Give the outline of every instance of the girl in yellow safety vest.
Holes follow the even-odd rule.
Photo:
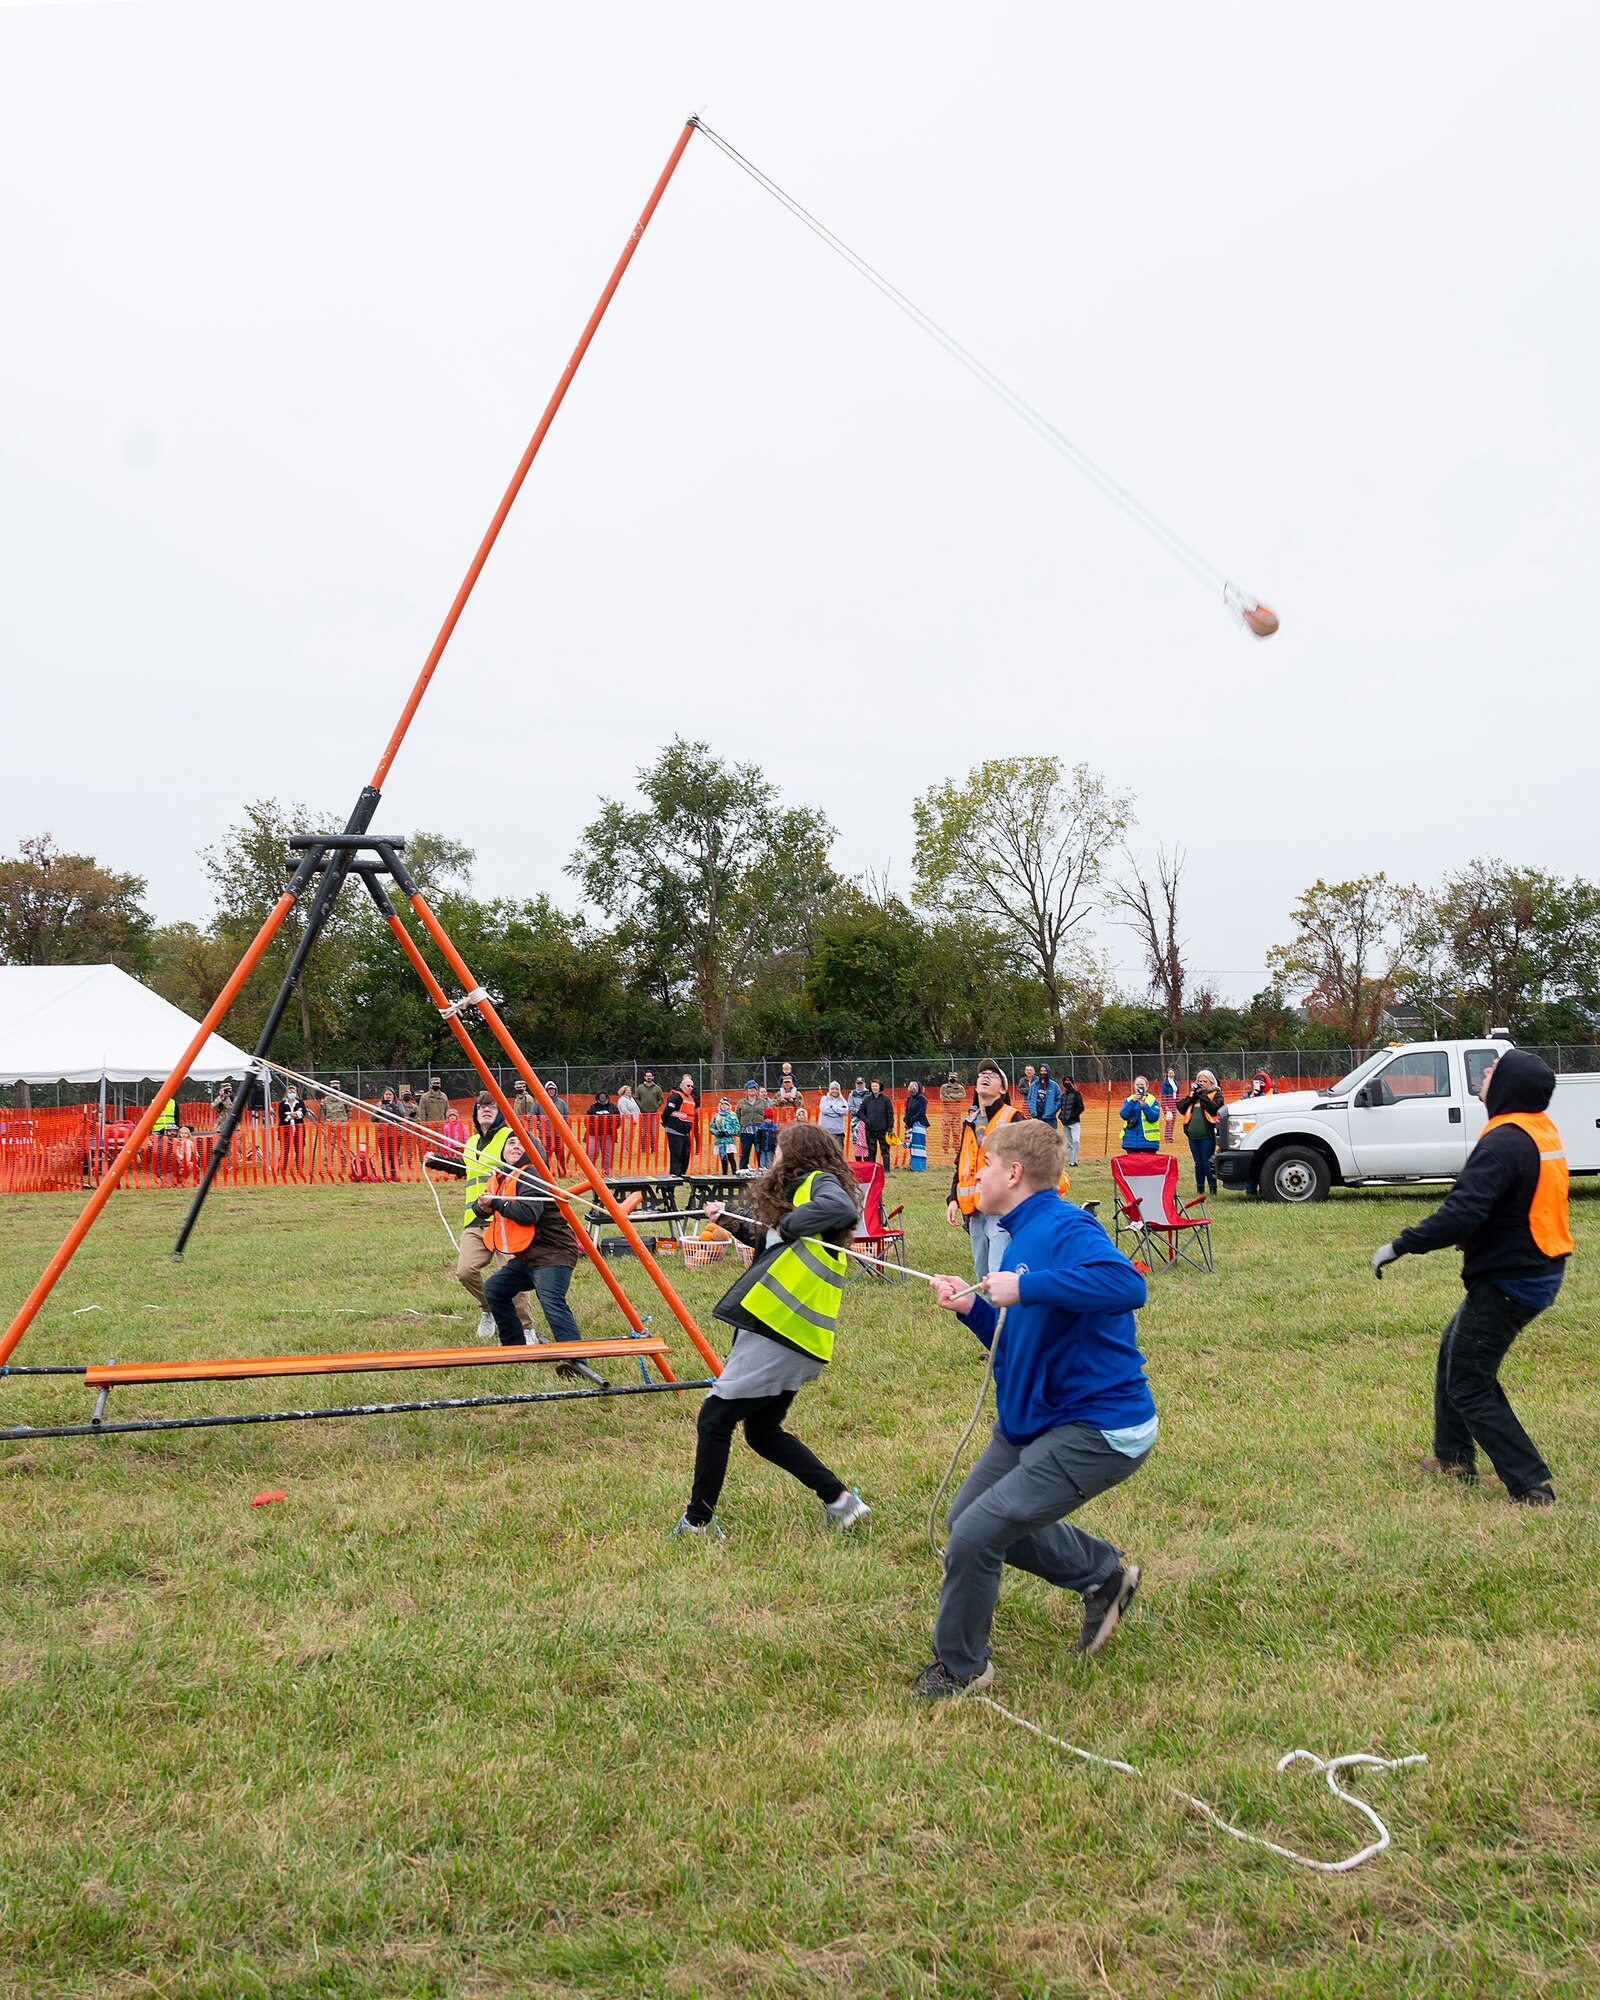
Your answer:
[[[847,1262],[837,1246],[848,1243],[858,1227],[861,1206],[854,1177],[835,1138],[810,1123],[797,1123],[784,1129],[771,1166],[751,1189],[753,1216],[734,1215],[718,1202],[705,1210],[758,1250],[753,1263],[715,1307],[715,1317],[737,1330],[728,1362],[700,1409],[692,1495],[672,1534],[722,1537],[714,1518],[736,1429],[743,1423],[747,1445],[816,1493],[828,1525],[846,1529],[868,1518],[871,1509],[802,1443],[783,1428],[783,1420],[799,1389],[819,1375],[831,1357]]]

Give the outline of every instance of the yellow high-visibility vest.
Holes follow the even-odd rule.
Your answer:
[[[466,1171],[466,1202],[462,1227],[482,1227],[482,1221],[472,1212],[478,1194],[485,1191],[492,1176],[500,1170],[503,1147],[510,1128],[502,1124],[486,1141],[475,1127],[464,1148],[463,1165]]]
[[[843,1252],[814,1238],[787,1243],[740,1302],[744,1309],[783,1340],[827,1363],[831,1356],[848,1263]],[[818,1174],[812,1173],[795,1189],[794,1206],[800,1207],[809,1199]]]

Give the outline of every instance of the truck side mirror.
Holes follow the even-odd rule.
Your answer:
[[[1372,1108],[1373,1100],[1368,1086],[1362,1086],[1356,1092],[1353,1101],[1353,1107],[1363,1109]]]

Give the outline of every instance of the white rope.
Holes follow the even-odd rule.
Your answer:
[[[444,1213],[439,1197],[437,1184],[428,1176],[427,1184],[432,1194],[439,1218],[452,1245],[452,1249],[459,1254],[459,1242]]]
[[[1373,1808],[1337,1783],[1338,1772],[1356,1766],[1387,1770],[1428,1763],[1427,1755],[1419,1753],[1391,1759],[1364,1753],[1350,1753],[1326,1760],[1303,1748],[1286,1752],[1275,1767],[1281,1773],[1298,1760],[1308,1761],[1325,1774],[1331,1792],[1370,1821],[1379,1838],[1346,1858],[1331,1862],[1310,1857],[1228,1823],[1205,1801],[1165,1781],[1156,1780],[1166,1792],[1201,1814],[1209,1823],[1236,1840],[1259,1846],[1305,1869],[1339,1875],[1359,1867],[1391,1846],[1390,1830]],[[936,1528],[942,1502],[983,1410],[993,1376],[994,1363],[1007,1315],[1001,1308],[990,1344],[977,1402],[935,1493],[927,1523],[928,1543],[936,1561],[944,1562]],[[1149,1775],[1131,1763],[1090,1752],[1057,1736],[980,1691],[963,1697],[977,1702],[1059,1750],[1092,1764],[1143,1780]]]
[[[1300,1759],[1309,1762],[1325,1775],[1328,1787],[1339,1799],[1364,1816],[1379,1837],[1355,1853],[1336,1861],[1318,1860],[1235,1826],[1223,1819],[1207,1802],[1161,1780],[1164,1791],[1199,1812],[1211,1825],[1238,1841],[1259,1846],[1297,1865],[1322,1873],[1343,1874],[1360,1866],[1392,1845],[1389,1828],[1370,1805],[1338,1784],[1338,1772],[1356,1765],[1389,1771],[1429,1762],[1425,1753],[1389,1759],[1366,1753],[1350,1753],[1327,1760],[1299,1747],[1284,1754],[1274,1767],[1280,1774]],[[983,1693],[967,1696],[1057,1749],[1083,1761],[1145,1780],[1149,1774],[1131,1763],[1095,1754],[1056,1736]]]
[[[418,1123],[393,1112],[380,1112],[369,1102],[262,1057],[260,1065],[323,1095],[362,1109],[374,1121],[423,1140],[431,1150],[464,1158],[465,1143],[449,1137],[434,1127]],[[537,1192],[555,1200],[566,1208],[572,1208],[578,1198],[594,1198],[593,1190],[583,1183],[575,1191],[543,1178],[529,1162],[515,1169],[519,1176],[533,1184]]]

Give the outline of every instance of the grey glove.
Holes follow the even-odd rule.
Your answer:
[[[1401,1254],[1392,1242],[1383,1246],[1372,1255],[1371,1266],[1374,1276],[1381,1281],[1384,1267],[1398,1260]]]

